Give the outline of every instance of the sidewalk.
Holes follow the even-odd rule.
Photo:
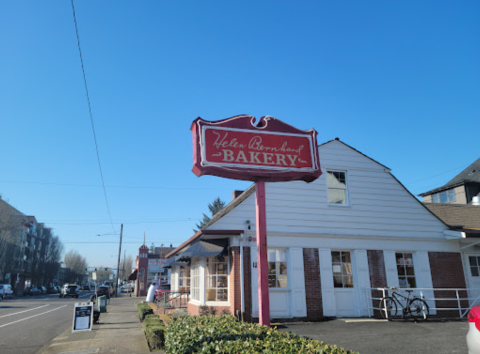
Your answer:
[[[145,336],[144,331],[138,317],[136,303],[140,302],[144,298],[129,297],[122,293],[122,297],[112,298],[107,308],[108,313],[102,313],[100,317],[100,323],[94,325],[92,331],[72,333],[71,326],[59,336],[52,340],[48,347],[44,348],[40,353],[45,354],[84,354],[95,353],[102,354],[106,353],[127,354],[135,354],[150,353]]]

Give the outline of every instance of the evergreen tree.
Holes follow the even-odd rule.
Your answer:
[[[219,198],[221,197],[217,197],[211,204],[208,204],[208,208],[212,216],[212,217],[224,208],[226,203]],[[204,213],[203,214],[203,218],[198,225],[197,223],[196,226],[199,230],[193,229],[194,233],[203,228],[210,222],[211,218]]]

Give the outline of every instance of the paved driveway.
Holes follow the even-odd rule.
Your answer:
[[[362,354],[400,354],[411,353],[434,354],[460,353],[464,354],[468,352],[465,338],[468,330],[468,321],[454,321],[446,322],[429,320],[423,323],[416,323],[412,321],[405,321],[401,320],[388,322],[383,321],[361,322],[337,319],[332,321],[304,323],[287,323],[287,328],[281,330],[287,332],[291,332],[314,339],[323,341],[329,344],[335,344],[346,349],[354,350]]]

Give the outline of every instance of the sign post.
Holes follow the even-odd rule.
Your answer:
[[[313,129],[306,131],[300,130],[273,117],[262,117],[255,126],[256,117],[247,115],[240,115],[218,121],[206,121],[199,117],[193,121],[191,128],[193,139],[193,166],[192,171],[199,177],[203,175],[212,175],[231,179],[248,180],[255,182],[256,211],[256,229],[258,284],[259,321],[260,325],[270,326],[270,316],[267,249],[266,203],[265,182],[271,182],[300,180],[311,182],[317,179],[321,174],[320,164],[317,143],[317,132]]]

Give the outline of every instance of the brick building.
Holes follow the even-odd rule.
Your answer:
[[[361,317],[374,314],[373,308],[376,304],[371,298],[381,294],[376,288],[392,287],[421,289],[431,308],[446,308],[449,304],[435,299],[443,296],[439,288],[466,288],[461,248],[474,242],[457,230],[453,230],[424,206],[390,173],[390,169],[335,138],[319,147],[323,175],[318,180],[308,184],[301,181],[266,183],[268,277],[271,318],[317,320],[326,317]],[[190,293],[188,312],[196,315],[204,305],[217,308],[217,313],[227,310],[233,314],[242,313],[246,319],[258,318],[258,292],[255,202],[255,185],[240,194],[234,192],[234,200],[215,216],[204,228],[167,255],[172,262],[187,261],[184,266],[172,263],[172,291],[189,289]]]

